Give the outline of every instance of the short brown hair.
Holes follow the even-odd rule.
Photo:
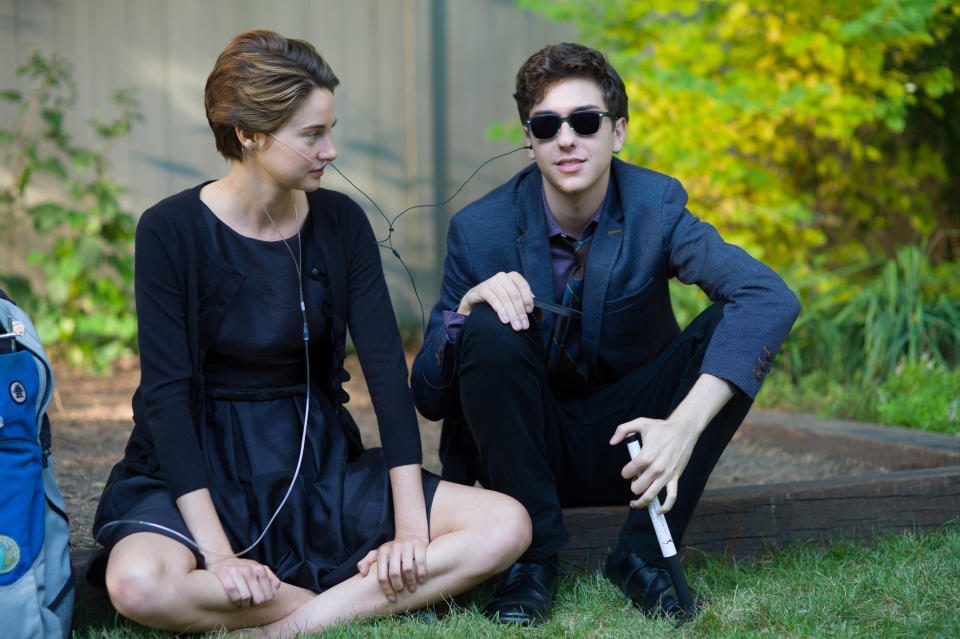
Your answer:
[[[340,83],[331,68],[309,43],[302,40],[286,38],[272,31],[252,30],[236,36],[220,55],[206,82],[205,93],[205,106],[207,118],[214,135],[218,151],[228,159],[242,160],[242,149],[234,128],[239,127],[247,133],[269,133],[280,127],[297,109],[316,87],[332,91]]]
[[[548,88],[555,82],[569,78],[585,78],[594,80],[600,86],[607,110],[613,114],[615,120],[621,117],[628,118],[626,90],[623,81],[603,53],[577,43],[560,43],[545,47],[532,55],[521,67],[516,76],[516,92],[512,95],[516,101],[521,121],[527,120],[533,105],[543,98]]]

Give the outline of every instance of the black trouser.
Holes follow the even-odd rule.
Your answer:
[[[514,497],[527,508],[533,523],[533,542],[521,560],[536,561],[560,552],[569,536],[562,519],[562,507],[626,504],[631,497],[629,483],[620,476],[622,467],[630,460],[625,445],[609,446],[609,440],[618,425],[637,417],[666,418],[695,384],[707,345],[722,313],[722,304],[715,304],[702,313],[655,360],[584,396],[556,396],[546,381],[544,350],[537,328],[519,332],[502,323],[488,305],[477,305],[468,317],[460,336],[459,384],[463,414],[475,442],[479,458],[477,473],[483,485]],[[701,435],[679,481],[677,502],[666,517],[678,546],[712,469],[749,409],[752,400],[738,393],[716,416]],[[650,562],[664,562],[646,509],[631,509],[620,536],[623,544]]]

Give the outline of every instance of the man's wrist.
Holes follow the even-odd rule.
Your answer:
[[[689,425],[698,438],[714,417],[733,395],[730,384],[723,379],[710,374],[702,373],[686,396],[674,410],[669,419],[674,422]]]

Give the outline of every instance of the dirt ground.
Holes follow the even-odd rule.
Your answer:
[[[53,427],[53,458],[57,481],[65,500],[71,526],[71,549],[77,550],[95,548],[90,529],[103,484],[113,464],[120,459],[132,426],[131,398],[139,380],[139,370],[135,361],[124,363],[111,377],[94,377],[55,366],[55,396],[48,411]],[[777,448],[761,447],[736,435],[712,475],[707,488],[791,481],[874,472],[880,469],[858,460],[836,461]],[[345,386],[351,397],[348,408],[360,427],[366,446],[376,446],[380,443],[373,410],[355,358],[347,362],[353,378]],[[437,452],[441,424],[420,418],[424,467],[439,474],[440,468]]]

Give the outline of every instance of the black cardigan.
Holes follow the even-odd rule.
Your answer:
[[[208,485],[197,432],[203,427],[204,384],[202,369],[205,345],[220,323],[232,297],[240,288],[245,278],[220,258],[202,221],[201,184],[161,201],[143,214],[136,229],[135,288],[139,330],[141,381],[132,401],[135,425],[127,445],[124,461],[132,471],[164,478],[173,498]],[[344,194],[321,189],[307,195],[322,255],[317,263],[305,265],[304,276],[324,279],[330,300],[325,311],[330,318],[330,334],[312,339],[329,339],[333,357],[323,377],[323,389],[335,406],[355,450],[361,445],[358,430],[342,406],[349,398],[340,385],[350,377],[343,367],[347,328],[353,338],[378,420],[387,467],[421,462],[420,438],[415,411],[407,381],[407,367],[373,232],[362,210]]]

